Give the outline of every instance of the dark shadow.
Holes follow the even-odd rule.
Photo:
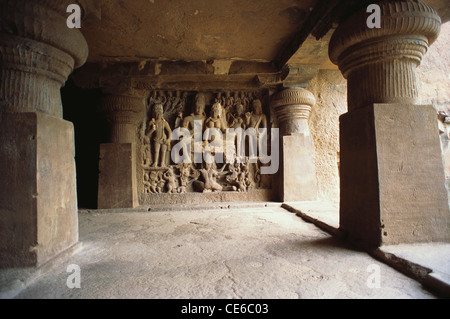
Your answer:
[[[65,86],[61,89],[61,93],[63,108],[63,118],[73,123],[75,134],[75,155],[76,165],[78,208],[97,208],[98,176],[99,144],[106,140],[105,135],[107,132],[106,124],[98,112],[102,94],[99,89],[84,89],[78,88],[70,78]]]

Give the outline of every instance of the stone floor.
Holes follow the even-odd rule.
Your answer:
[[[406,276],[389,266],[371,257],[368,253],[347,248],[339,239],[274,203],[240,206],[217,205],[212,209],[175,211],[166,209],[148,211],[144,208],[133,211],[80,211],[80,231],[81,251],[60,263],[16,294],[10,292],[9,297],[24,298],[198,298],[216,299],[241,298],[247,299],[334,298],[437,298],[417,281]],[[70,275],[66,269],[71,263],[80,266],[81,288],[69,289],[66,283]],[[374,269],[379,270],[379,287],[370,286],[376,273]]]

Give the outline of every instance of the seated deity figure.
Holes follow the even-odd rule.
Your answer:
[[[205,163],[205,168],[203,168],[199,170],[203,178],[204,182],[200,182],[202,190],[204,193],[213,191],[214,192],[219,192],[223,190],[223,187],[217,182],[217,178],[222,174],[225,167],[225,164],[221,170],[217,170],[214,162],[211,164]]]
[[[255,128],[258,133],[258,128],[267,128],[267,118],[265,114],[263,114],[262,109],[262,105],[260,100],[257,99],[252,102],[252,106],[253,112],[248,112],[245,114],[246,118],[246,124],[247,128]]]
[[[145,136],[149,139],[152,135],[153,147],[153,154],[154,158],[153,163],[153,167],[158,167],[159,163],[161,168],[166,166],[166,153],[170,146],[172,131],[168,123],[163,116],[163,104],[156,104],[154,112],[155,112],[155,117],[148,124]]]

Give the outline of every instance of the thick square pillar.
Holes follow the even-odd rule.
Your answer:
[[[0,254],[0,264],[2,268],[12,267],[39,266],[64,251],[70,248],[78,243],[78,224],[76,186],[76,175],[74,155],[74,132],[72,123],[40,113],[31,113],[0,113]]]
[[[133,208],[139,206],[137,191],[136,166],[136,156],[135,143],[109,143],[100,145],[99,178],[98,205],[98,209],[127,208]]]
[[[358,109],[341,116],[340,130],[341,156],[341,190],[340,217],[341,229],[349,233],[350,238],[369,246],[379,246],[383,244],[411,243],[450,240],[449,228],[450,224],[450,214],[444,180],[444,174],[435,109],[431,106],[404,104],[373,104],[367,107]]]
[[[294,134],[281,137],[282,141],[282,168],[281,166],[282,180],[279,196],[283,202],[296,201],[312,201],[317,199],[317,191],[316,170],[313,156],[314,150],[313,140],[311,135],[299,134]]]
[[[297,201],[313,201],[317,199],[317,185],[316,170],[314,158],[315,153],[313,139],[310,132],[308,121],[311,110],[315,103],[315,98],[313,94],[305,89],[298,87],[292,88],[285,88],[273,96],[271,106],[275,113],[280,127],[281,162],[279,171],[276,178],[277,182],[276,187],[278,191],[278,197],[282,202]]]

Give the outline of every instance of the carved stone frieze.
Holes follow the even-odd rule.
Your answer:
[[[142,117],[138,135],[138,176],[141,196],[148,194],[203,192],[219,192],[223,191],[246,192],[252,189],[270,188],[270,178],[262,178],[260,171],[261,164],[259,160],[251,160],[250,145],[252,141],[244,136],[226,134],[231,129],[244,131],[253,127],[256,133],[260,128],[268,128],[269,120],[266,93],[245,91],[239,92],[203,92],[181,91],[158,91],[150,91],[147,106],[147,116]],[[172,154],[182,154],[184,159],[189,158],[190,160],[180,160]],[[222,155],[223,161],[215,161],[217,155]],[[178,137],[179,131],[189,134]],[[180,152],[171,152],[176,146]],[[196,151],[200,151],[200,159],[197,155]],[[206,158],[214,158],[213,162]]]

